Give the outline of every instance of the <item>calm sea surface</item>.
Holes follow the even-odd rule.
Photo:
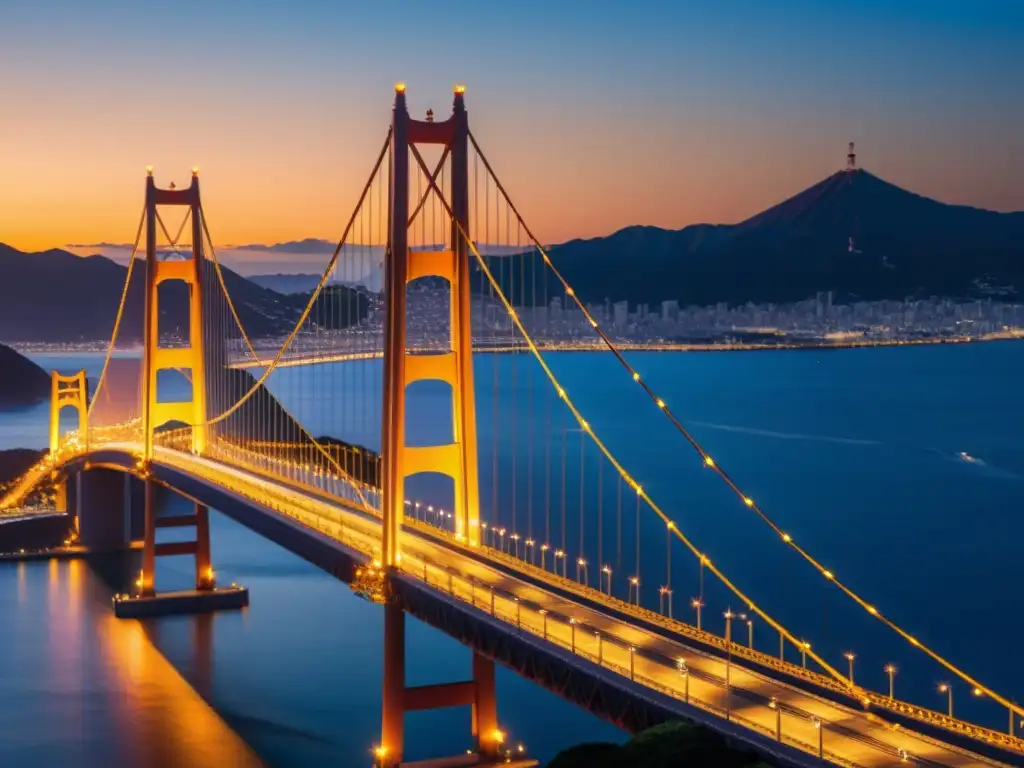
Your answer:
[[[1023,584],[1024,411],[1018,391],[1024,378],[1024,344],[1010,342],[944,347],[716,354],[633,353],[631,362],[750,496],[835,573],[920,639],[1008,697],[1024,699],[1024,670],[1013,658],[1024,624],[1019,595]],[[134,565],[119,556],[87,562],[0,564],[0,765],[365,765],[379,730],[382,618],[379,608],[354,596],[347,586],[219,514],[212,521],[214,563],[220,580],[242,582],[251,589],[251,607],[243,613],[167,618],[144,625],[112,619],[109,595],[125,588]],[[761,605],[843,669],[842,651],[856,651],[858,681],[883,687],[885,662],[898,664],[897,693],[941,710],[946,700],[934,688],[951,675],[920,656],[826,584],[715,478],[625,374],[603,355],[553,354],[554,371],[595,430],[686,534]],[[635,497],[623,496],[623,545],[618,548],[616,478],[587,443],[580,470],[580,438],[546,394],[535,367],[526,358],[483,356],[476,361],[482,505],[492,521],[574,551],[582,537],[589,558],[614,565],[616,576],[635,571]],[[379,365],[371,362],[279,371],[271,388],[312,433],[333,434],[377,446]],[[542,760],[579,741],[622,739],[623,734],[506,670],[498,670],[499,719]],[[459,679],[469,673],[469,651],[437,630],[409,621],[409,684]],[[410,717],[407,759],[462,751],[468,744],[468,713],[456,710]],[[409,443],[427,444],[451,422],[446,389],[418,384],[410,396]],[[656,585],[665,582],[665,530],[647,509],[641,515],[641,563],[647,605],[657,608]],[[47,408],[0,414],[0,447],[44,447]],[[674,544],[672,574],[677,616],[689,616],[688,599],[702,592],[699,568]],[[722,610],[743,607],[705,576],[705,626],[720,630]],[[956,684],[958,710],[1004,728],[1006,715]],[[99,356],[36,356],[43,366],[98,374]],[[162,560],[157,586],[186,585],[191,563]],[[443,500],[447,489],[422,480],[409,494]],[[777,637],[755,622],[755,645],[777,650]],[[562,444],[565,448],[566,522],[561,526]]]

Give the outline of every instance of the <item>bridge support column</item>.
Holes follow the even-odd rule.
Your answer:
[[[69,510],[68,495],[68,479],[66,475],[60,475],[54,478],[55,500],[55,511],[66,514]]]
[[[197,590],[208,590],[214,588],[214,574],[211,561],[209,523],[209,511],[207,506],[196,503],[195,510],[196,544],[195,559],[195,577]]]
[[[63,376],[56,371],[51,372],[50,430],[49,451],[54,454],[60,446],[60,433],[59,424],[60,412],[66,407],[74,407],[79,413],[79,442],[84,449],[88,443],[88,387],[86,373],[84,369],[73,375]]]
[[[142,568],[138,584],[139,592],[141,596],[150,596],[155,594],[155,560],[157,507],[156,502],[156,485],[151,478],[147,476],[144,481],[144,530]]]
[[[201,592],[215,589],[215,579],[211,561],[209,523],[209,511],[207,506],[196,503],[193,514],[159,516],[157,501],[157,484],[148,476],[145,481],[145,521],[142,571],[137,585],[141,596],[151,597],[155,595],[155,577],[156,559],[161,556],[169,556],[193,554],[195,561],[195,589]],[[196,537],[194,541],[183,541],[160,543],[156,541],[156,529],[172,527],[196,527]]]
[[[505,737],[498,727],[494,661],[478,653],[473,654],[473,678],[467,681],[407,687],[405,683],[405,612],[393,597],[384,607],[384,660],[382,733],[380,745],[376,749],[376,765],[380,768],[396,768],[402,764],[404,748],[404,719],[407,712],[467,705],[471,707],[471,727],[479,756],[497,758]]]
[[[142,416],[145,447],[144,457],[147,462],[153,458],[154,436],[157,428],[172,420],[191,426],[191,451],[201,455],[205,449],[207,438],[206,394],[207,390],[202,280],[204,256],[203,243],[202,211],[197,170],[193,170],[190,186],[184,189],[157,189],[150,170],[146,183],[146,288],[142,377]],[[160,312],[158,287],[165,281],[183,281],[189,289],[189,345],[183,348],[160,347],[159,320]],[[157,208],[164,205],[187,206],[190,210],[192,225],[191,259],[184,261],[159,260],[157,239]],[[157,385],[158,371],[167,369],[188,370],[191,387],[191,401],[167,402],[158,400]]]
[[[159,515],[158,510],[158,483],[147,473],[144,480],[144,523],[142,569],[136,584],[138,593],[134,596],[116,595],[114,601],[115,616],[126,618],[142,618],[174,613],[199,613],[217,610],[241,608],[248,605],[248,589],[234,584],[220,590],[216,587],[210,552],[209,510],[207,506],[196,502],[192,513]],[[195,560],[195,589],[157,594],[155,589],[156,563],[160,556],[193,555]],[[157,542],[158,528],[195,527],[195,540],[189,541]]]
[[[405,508],[404,487],[407,476],[431,471],[452,478],[454,485],[454,525],[456,537],[475,547],[480,544],[478,465],[473,370],[469,244],[468,118],[464,102],[464,89],[456,88],[451,118],[439,123],[411,120],[407,108],[403,86],[397,87],[393,116],[388,249],[385,260],[385,298],[384,399],[382,433],[383,479],[383,531],[382,562],[388,569],[397,566],[400,558],[400,534]],[[422,144],[443,145],[451,156],[451,194],[450,251],[408,250],[410,175],[410,152]],[[447,350],[438,354],[409,354],[406,345],[406,303],[408,283],[422,277],[439,277],[448,281],[450,292],[450,336]],[[406,386],[421,380],[445,380],[452,388],[453,438],[451,443],[415,448],[405,445]]]

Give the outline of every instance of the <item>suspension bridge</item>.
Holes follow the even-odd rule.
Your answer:
[[[216,591],[207,510],[213,506],[350,581],[359,592],[383,604],[385,632],[382,731],[375,752],[379,766],[401,765],[406,712],[468,703],[479,762],[511,758],[499,721],[493,669],[497,660],[631,731],[674,717],[704,723],[783,765],[920,766],[1000,766],[1024,761],[1024,740],[1017,735],[1024,709],[916,637],[805,550],[704,448],[604,329],[601,314],[578,295],[522,216],[470,128],[463,87],[456,87],[449,118],[411,119],[399,84],[390,128],[323,274],[290,331],[278,339],[252,338],[230,293],[200,198],[198,169],[186,188],[159,188],[148,170],[144,205],[103,369],[93,386],[83,373],[53,376],[50,451],[3,492],[0,508],[8,513],[54,506],[77,513],[80,533],[104,527],[96,517],[121,514],[135,495],[142,515],[142,566],[135,593],[118,601],[155,599],[157,560],[166,555],[194,555],[197,592]],[[671,508],[658,502],[601,431],[601,414],[590,414],[567,390],[552,359],[568,341],[605,354],[638,397],[692,454],[693,467],[720,480],[724,494],[826,587],[950,682],[942,710],[897,696],[896,667],[886,667],[889,688],[874,690],[855,676],[854,654],[830,658],[733,580],[689,535]],[[405,612],[441,627],[474,648],[471,680],[418,687],[405,685]],[[1002,711],[1006,727],[963,719],[953,709],[953,687]],[[145,328],[128,328],[122,321],[136,270],[145,270]],[[193,515],[160,516],[156,496],[170,491],[194,501]],[[159,530],[194,527],[195,541],[160,542]],[[78,410],[78,427],[61,434],[58,417],[65,406]],[[166,226],[167,209],[183,211],[180,227]],[[122,492],[123,506],[103,501]]]

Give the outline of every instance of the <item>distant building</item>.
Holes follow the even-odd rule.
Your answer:
[[[559,321],[562,317],[562,297],[557,296],[550,299],[550,313],[552,321]]]
[[[662,321],[675,323],[678,322],[680,310],[678,301],[674,300],[662,301],[661,308],[661,317]]]
[[[613,325],[617,328],[626,328],[628,325],[628,320],[629,306],[627,301],[621,301],[613,304]]]

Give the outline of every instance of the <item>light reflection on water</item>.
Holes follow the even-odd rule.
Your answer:
[[[257,766],[262,763],[252,750],[194,690],[149,640],[141,623],[116,621],[110,610],[110,588],[92,567],[82,561],[55,561],[0,564],[0,584],[14,589],[0,588],[0,615],[5,616],[0,635],[0,686],[4,699],[0,721],[0,765],[149,766],[218,765]]]

